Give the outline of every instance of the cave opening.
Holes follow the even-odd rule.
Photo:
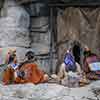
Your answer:
[[[80,45],[75,44],[73,47],[72,52],[73,50],[73,54],[75,58],[75,61],[79,63],[80,64],[81,63],[80,58],[81,60],[80,56],[81,58],[81,50]]]

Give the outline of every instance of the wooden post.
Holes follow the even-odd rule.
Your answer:
[[[52,74],[53,70],[53,9],[54,8],[50,7],[50,65],[49,63],[50,67],[50,74]]]

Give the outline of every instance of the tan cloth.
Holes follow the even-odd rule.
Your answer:
[[[3,75],[3,80],[2,80],[4,84],[5,85],[10,84],[14,82],[14,69],[10,68],[12,67],[8,67],[6,68],[8,69],[4,70]]]
[[[66,73],[65,66],[66,66],[65,63],[62,63],[60,67],[60,69],[58,75],[59,78],[62,79],[66,77],[67,77],[68,73],[67,71]],[[77,66],[76,73],[79,74],[82,72],[81,69],[80,65],[76,62],[76,68]]]
[[[75,72],[69,71],[67,72],[65,68],[66,67],[65,63],[62,63],[60,67],[59,74],[58,72],[58,77],[57,77],[60,81],[61,84],[65,86],[72,87],[78,87],[79,85],[80,77],[82,73],[80,65],[76,62],[76,71]],[[74,75],[75,78],[73,79],[70,78],[70,73],[72,77]]]

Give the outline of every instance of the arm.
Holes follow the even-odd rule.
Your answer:
[[[79,65],[76,61],[76,64],[77,70],[76,70],[78,74],[81,74],[82,72],[80,65],[80,63]]]
[[[83,65],[84,63],[83,70],[86,74],[87,73],[89,72],[89,66],[88,68],[87,58],[84,58]]]
[[[58,72],[58,77],[61,79],[65,77],[67,73],[65,69],[65,65],[66,67],[65,63],[62,63],[60,67],[59,74]]]

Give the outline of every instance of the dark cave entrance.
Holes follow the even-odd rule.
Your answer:
[[[81,55],[81,50],[80,45],[75,44],[73,47],[72,51],[75,58],[75,61],[79,63],[80,65],[81,61],[81,57],[80,59]]]

